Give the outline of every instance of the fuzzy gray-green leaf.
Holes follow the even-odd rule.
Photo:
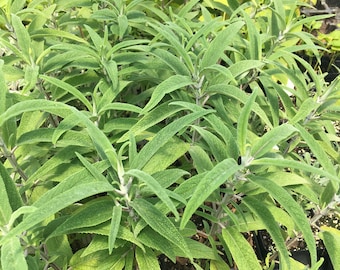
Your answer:
[[[182,230],[192,215],[197,209],[211,194],[215,190],[221,185],[226,182],[229,178],[241,168],[233,159],[226,159],[219,163],[201,179],[196,188],[193,192],[193,194],[188,203],[183,214],[180,227]]]
[[[149,202],[143,199],[135,199],[130,204],[133,208],[141,217],[153,230],[161,235],[181,249],[188,258],[192,258],[190,251],[190,249],[187,245],[183,237],[172,222],[161,212],[154,206]]]

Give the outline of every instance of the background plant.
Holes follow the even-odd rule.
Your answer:
[[[339,264],[339,230],[331,227],[318,227],[321,217],[337,211],[339,200],[339,139],[338,135],[339,103],[339,79],[330,83],[297,53],[307,51],[319,60],[324,49],[314,36],[301,30],[304,25],[325,16],[305,18],[300,15],[296,1],[188,1],[184,4],[164,1],[83,1],[79,4],[68,1],[0,1],[2,10],[0,40],[2,57],[0,78],[1,216],[1,269],[160,269],[163,256],[175,263],[180,256],[197,269],[229,269],[236,266],[240,269],[273,269],[276,258],[280,259],[280,269],[305,269],[288,254],[292,244],[302,237],[311,253],[311,269],[318,269],[322,262],[316,255],[316,239],[322,237],[335,269]],[[259,261],[252,247],[243,236],[247,233],[266,229],[276,246],[264,261]]]

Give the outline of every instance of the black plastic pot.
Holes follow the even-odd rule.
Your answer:
[[[268,243],[272,240],[268,239],[270,238],[267,232],[265,231],[259,231],[256,233],[254,233],[253,240],[254,240],[256,253],[259,260],[264,261],[267,256],[269,252],[268,247]],[[297,261],[298,261],[305,265],[311,265],[310,256],[310,254],[308,250],[297,250],[295,251],[290,251],[291,255],[291,257]],[[334,269],[330,260],[328,253],[326,249],[318,249],[317,251],[318,261],[320,258],[324,258],[324,261],[322,265],[319,269],[320,270],[336,270],[338,269]],[[279,265],[277,264],[274,269],[275,270],[279,270]]]

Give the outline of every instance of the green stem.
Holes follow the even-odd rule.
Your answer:
[[[11,164],[13,168],[21,177],[25,182],[28,178],[17,162],[17,160],[13,152],[9,151],[2,138],[1,136],[0,138],[0,147],[3,153],[3,155]]]

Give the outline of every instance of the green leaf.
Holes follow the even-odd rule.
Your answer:
[[[26,1],[24,0],[13,0],[8,3],[8,4],[10,7],[10,12],[12,13],[16,13],[22,10],[26,3]]]
[[[130,166],[132,168],[139,169],[143,168],[154,154],[172,137],[178,132],[182,129],[186,127],[192,122],[200,117],[207,114],[212,111],[206,110],[204,111],[198,112],[186,115],[174,121],[165,127],[159,132],[155,136],[149,143],[147,143],[137,155]]]
[[[193,214],[197,209],[211,194],[214,191],[221,185],[227,181],[229,177],[230,177],[235,173],[242,168],[232,159],[226,159],[219,163],[201,179],[193,193],[184,211],[181,222],[180,228],[183,229]]]
[[[89,162],[82,156],[78,153],[77,152],[75,153],[78,158],[85,167],[96,180],[104,182],[107,182],[107,179],[101,174],[100,170],[99,170]]]
[[[142,110],[141,108],[132,104],[125,103],[113,102],[114,103],[107,104],[102,107],[98,112],[98,115],[102,115],[105,112],[109,110],[126,111],[134,112],[140,114]]]
[[[75,211],[69,216],[68,216],[66,220],[60,224],[58,226],[48,237],[49,238],[64,234],[67,234],[73,232],[77,232],[78,229],[86,227],[91,227],[105,222],[112,217],[112,210],[113,201],[109,198],[105,197],[101,198],[95,199],[83,205]],[[52,226],[53,224],[49,225]]]
[[[13,211],[15,211],[20,208],[23,204],[21,197],[14,182],[11,178],[3,164],[0,161],[0,198],[1,212],[4,211],[2,214],[3,217],[7,217],[10,211],[10,215]],[[3,219],[7,221],[5,224],[1,223],[3,225],[8,223],[7,218]]]
[[[0,127],[9,119],[18,115],[25,112],[35,111],[42,110],[65,118],[71,114],[75,114],[79,120],[81,122],[85,125],[94,145],[100,156],[104,160],[108,158],[108,153],[112,154],[112,156],[116,156],[116,152],[111,143],[105,134],[84,114],[73,107],[67,105],[63,103],[59,102],[52,101],[39,99],[40,100],[33,100],[23,101],[16,104],[7,109],[0,117]],[[113,167],[115,168],[115,164]]]
[[[45,244],[48,251],[49,257],[55,259],[54,262],[57,265],[65,265],[71,258],[73,254],[69,240],[67,235],[63,235],[56,237],[46,240]]]
[[[185,76],[190,76],[190,72],[189,71],[183,62],[177,57],[173,54],[166,50],[161,49],[159,48],[155,48],[157,49],[152,49],[151,48],[150,53],[157,57],[167,65],[177,74]]]
[[[129,129],[130,130],[118,139],[118,143],[123,142],[129,139],[130,133],[134,136],[136,136],[140,134],[144,131],[165,119],[170,116],[181,110],[182,109],[176,106],[169,106],[169,102],[164,102],[156,107],[152,110],[144,115],[136,124]]]
[[[296,225],[301,231],[307,244],[311,257],[312,265],[316,264],[317,258],[315,244],[315,240],[310,226],[309,221],[306,217],[304,212],[301,207],[285,189],[279,186],[273,181],[266,178],[254,176],[249,178],[252,182],[264,189],[277,200],[280,204],[289,214],[294,221]]]
[[[4,123],[4,122],[11,118],[21,114],[21,113],[33,111],[43,110],[48,111],[51,113],[53,113],[62,117],[65,117],[71,113],[72,108],[62,103],[49,101],[50,100],[26,100],[28,101],[24,101],[17,103],[10,107],[1,115],[0,120],[0,125],[1,127]]]
[[[0,177],[0,206],[1,204],[0,211],[0,225],[1,227],[7,224],[8,224],[10,217],[12,213],[12,209],[9,201],[9,197],[7,192],[4,180],[1,172]],[[0,163],[0,167],[3,167],[2,163]]]
[[[340,265],[340,244],[339,246],[340,240],[340,231],[337,229],[330,227],[325,226],[321,226],[321,231],[319,234],[325,245],[328,253],[329,255],[334,269],[339,269]]]
[[[138,266],[138,269],[143,270],[149,270],[153,269],[157,270],[158,268],[159,270],[161,269],[156,255],[151,249],[146,247],[144,253],[140,248],[136,248],[135,253],[136,258]]]
[[[104,60],[103,59],[102,64],[104,67],[107,75],[110,80],[110,84],[114,93],[115,94],[114,97],[118,94],[118,87],[119,83],[118,78],[118,70],[117,63],[114,61],[112,60],[108,61]]]
[[[159,184],[164,188],[168,188],[170,186],[175,183],[185,175],[189,175],[191,174],[186,171],[181,169],[173,168],[174,169],[169,169],[156,172],[152,174],[152,177],[156,179]],[[144,187],[140,190],[144,193],[145,192],[151,192],[150,188]]]
[[[201,65],[201,69],[203,69],[207,67],[217,63],[217,62],[221,57],[227,46],[228,45],[233,42],[233,39],[235,35],[237,35],[244,24],[244,22],[240,21],[233,23],[226,27],[225,29],[218,33],[214,40],[210,43],[208,48],[204,54],[202,60]]]
[[[190,71],[192,74],[195,70],[194,66],[189,54],[185,49],[181,43],[179,39],[169,27],[164,27],[164,24],[160,24],[158,25],[151,23],[149,23],[152,28],[153,28],[166,39],[167,39],[173,48],[177,53],[178,54],[177,56],[182,58],[186,66]]]
[[[225,122],[215,114],[208,114],[208,115],[204,117],[211,125],[214,132],[218,133],[228,147],[224,147],[227,156],[230,157],[237,159],[238,155],[238,149],[235,138],[229,127],[226,122]],[[190,110],[194,112],[204,111],[204,108],[193,103],[186,102],[180,101],[174,101],[176,102],[171,102],[170,105],[177,105]]]
[[[239,148],[240,154],[242,157],[245,156],[246,152],[247,132],[248,132],[248,122],[250,114],[251,111],[254,103],[257,96],[257,91],[254,91],[248,99],[247,103],[244,106],[241,111],[241,113],[238,120],[237,129],[237,140]]]
[[[62,164],[68,163],[71,159],[75,157],[75,151],[79,151],[78,147],[74,146],[68,146],[64,148],[63,148],[59,151],[36,170],[35,170],[29,178],[26,183],[28,185],[32,184],[35,181],[40,178],[45,179],[49,172],[57,167]]]
[[[38,38],[54,37],[58,39],[63,38],[79,42],[79,43],[83,43],[88,44],[86,40],[82,39],[71,33],[66,31],[49,28],[44,28],[33,32],[31,35],[32,40],[33,39]]]
[[[23,250],[21,246],[19,238],[13,235],[7,243],[2,246],[1,251],[1,265],[2,269],[11,270],[28,270],[28,267],[25,259]]]
[[[32,89],[34,89],[38,80],[39,70],[39,66],[33,65],[31,66],[26,66],[25,69],[25,77],[24,75],[25,82],[24,89],[23,87],[22,93],[25,94]]]
[[[108,243],[109,253],[110,255],[112,253],[117,236],[119,229],[121,220],[122,212],[122,207],[119,205],[113,207],[111,222],[110,231],[108,239]]]
[[[117,19],[118,19],[119,33],[119,39],[122,40],[127,30],[129,25],[128,22],[128,17],[127,19],[126,15],[120,14]]]
[[[6,109],[6,95],[8,90],[7,89],[7,85],[5,80],[3,70],[4,62],[1,58],[0,60],[0,114],[2,114]]]
[[[84,25],[85,29],[87,30],[90,37],[98,53],[100,53],[103,48],[104,44],[104,40],[98,35],[96,31],[91,28],[90,26],[86,25]]]
[[[169,167],[172,164],[181,157],[189,150],[190,146],[190,144],[186,143],[181,140],[175,137],[171,140],[170,140],[157,151],[143,168],[143,171],[152,174],[156,172],[162,171]]]
[[[248,46],[247,53],[249,53],[250,59],[258,60],[261,59],[261,52],[262,54],[261,47],[262,49],[261,39],[258,28],[257,29],[256,24],[244,10],[241,11],[242,17],[246,23],[247,28],[248,42],[249,40]]]
[[[130,204],[133,208],[141,217],[153,230],[161,235],[182,250],[186,257],[192,260],[192,256],[190,250],[185,241],[183,237],[172,222],[161,212],[154,206],[150,203],[143,199],[134,199]]]
[[[93,109],[91,104],[81,92],[77,89],[71,85],[59,79],[52,77],[44,75],[40,75],[39,77],[45,81],[50,83],[66,91],[72,95],[77,99],[81,101],[87,108],[91,113]]]
[[[222,230],[222,235],[223,239],[227,245],[237,265],[238,269],[243,270],[261,270],[262,268],[259,263],[254,252],[254,251],[247,241],[239,231],[235,228],[231,227],[228,227]]]
[[[199,174],[204,172],[209,171],[213,168],[213,165],[209,156],[206,151],[201,148],[201,147],[197,145],[194,145],[190,147],[189,151],[190,155],[193,160],[194,167]]]
[[[206,91],[208,93],[215,94],[215,93],[228,96],[237,100],[244,104],[245,104],[249,101],[249,97],[244,91],[240,91],[240,89],[235,86],[228,84],[216,84],[218,85],[213,85],[209,87]],[[272,128],[272,124],[268,118],[267,114],[263,110],[257,103],[253,103],[253,105],[252,109],[265,123],[268,127]]]
[[[271,166],[275,166],[279,167],[295,169],[300,170],[322,176],[324,176],[339,183],[340,183],[340,179],[335,175],[331,174],[328,172],[322,169],[318,168],[312,166],[301,162],[302,161],[289,160],[281,158],[260,158],[262,159],[257,159],[251,162],[251,165],[259,165],[264,166],[262,165]]]
[[[31,52],[30,54],[31,47],[31,40],[27,30],[22,23],[20,18],[14,14],[12,14],[12,22],[14,30],[16,34],[17,41],[20,48],[27,64],[31,62]]]
[[[264,206],[263,202],[251,196],[245,196],[241,201],[258,217],[259,217],[265,226],[275,244],[275,246],[278,250],[280,254],[280,268],[288,270],[290,269],[289,264],[289,256],[288,252],[286,248],[285,242],[280,231],[278,223],[275,218],[269,210]]]
[[[55,213],[72,204],[85,198],[104,192],[113,191],[113,187],[107,182],[99,181],[93,178],[92,176],[81,179],[74,179],[74,175],[69,178],[69,179],[62,182],[54,188],[51,189],[42,196],[32,206],[37,207],[36,211],[27,215],[21,223],[10,231],[5,237],[0,240],[0,244],[4,244],[9,241],[10,238],[32,228]],[[59,190],[62,192],[55,192]]]
[[[299,130],[300,134],[314,155],[316,156],[318,161],[326,171],[334,175],[336,175],[336,171],[334,166],[332,163],[324,150],[318,143],[314,138],[305,128],[298,124],[295,125],[298,130]]]
[[[108,269],[117,270],[123,270],[125,262],[125,256],[129,251],[129,246],[124,247],[116,248],[114,253],[110,255],[106,250],[100,250],[85,256],[82,256],[84,249],[81,249],[74,254],[71,259],[69,263],[69,267],[74,270],[84,270],[97,269],[110,270]]]
[[[108,248],[108,236],[105,235],[95,234],[89,245],[87,246],[81,256],[83,257],[96,252],[96,251],[103,250],[107,250]]]
[[[72,129],[74,126],[78,125],[79,121],[79,120],[75,114],[71,114],[65,118],[61,121],[60,122],[56,129],[55,129],[53,133],[52,140],[53,145],[55,145],[60,137],[67,131]]]
[[[179,219],[179,215],[174,204],[169,197],[166,191],[153,177],[142,171],[134,169],[130,170],[125,174],[133,176],[144,182],[151,190],[156,196],[160,198],[174,215],[175,215],[176,219]]]
[[[281,141],[286,139],[292,135],[293,133],[297,131],[297,129],[292,126],[288,124],[283,124],[281,125],[276,127],[271,130],[254,143],[251,150],[251,155],[256,158],[260,157],[271,151],[275,145],[276,146]]]
[[[45,121],[44,112],[37,111],[35,112],[26,112],[22,114],[20,120],[20,124],[18,128],[17,129],[17,137],[19,137],[28,132],[39,129],[39,128]]]
[[[298,111],[294,117],[289,122],[292,124],[298,123],[299,121],[304,120],[308,120],[308,118],[313,116],[313,112],[320,106],[313,98],[309,98],[305,100],[304,101],[299,108]]]
[[[193,127],[202,137],[204,141],[208,144],[209,148],[209,149],[213,155],[216,161],[219,162],[229,157],[227,155],[228,150],[227,150],[229,146],[225,145],[217,136],[205,129],[201,127],[197,126],[193,126]]]
[[[339,189],[339,182],[331,181],[329,181],[326,185],[321,194],[322,195],[317,194],[319,195],[319,199],[318,201],[322,208],[327,206],[334,198],[334,197],[337,193]]]
[[[178,75],[173,75],[162,82],[155,88],[153,92],[150,100],[142,110],[142,114],[144,114],[149,111],[157,105],[162,99],[165,95],[183,87],[193,84],[193,82],[190,77],[186,76]]]
[[[233,77],[236,78],[239,76],[243,75],[244,73],[254,69],[260,68],[265,65],[264,64],[262,61],[256,60],[240,60],[242,61],[238,61],[230,66],[228,69]]]
[[[25,206],[25,205],[19,208],[15,211],[12,214],[9,221],[7,226],[10,228],[11,228],[16,220],[22,215],[28,214],[29,213],[33,213],[37,208],[33,206]]]
[[[138,239],[142,244],[151,248],[154,250],[157,250],[168,257],[171,261],[175,263],[176,261],[176,255],[179,256],[179,254],[183,253],[177,246],[161,235],[155,232],[152,228],[148,227],[145,227],[138,235]]]

